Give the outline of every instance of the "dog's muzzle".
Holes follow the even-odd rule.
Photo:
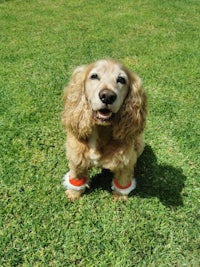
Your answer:
[[[99,92],[99,97],[102,103],[106,105],[110,105],[114,103],[117,98],[117,94],[111,90],[107,89],[104,89]]]
[[[114,114],[109,109],[105,108],[103,109],[101,109],[93,112],[94,114],[94,119],[98,121],[99,121],[104,124],[105,123],[110,123],[110,122],[112,119]]]

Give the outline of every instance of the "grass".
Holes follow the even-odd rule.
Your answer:
[[[199,14],[200,8],[198,0],[170,1],[147,0],[143,1],[103,1],[43,0],[30,1],[20,0],[6,1],[0,0],[0,142],[0,196],[1,200],[0,215],[0,266],[7,266],[127,266],[199,266],[200,241],[199,184],[200,180],[199,165],[199,108],[200,104],[199,89]],[[103,181],[104,174],[93,177],[91,189],[77,202],[71,203],[66,200],[61,183],[62,176],[68,171],[64,148],[65,134],[60,122],[60,114],[62,110],[61,92],[68,81],[72,70],[75,66],[91,62],[102,57],[112,57],[120,60],[142,77],[148,96],[149,114],[146,132],[146,148],[137,166],[136,173],[138,180],[138,187],[126,203],[117,203],[112,200],[110,189],[110,177]]]

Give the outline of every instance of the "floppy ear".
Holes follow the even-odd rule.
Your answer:
[[[68,85],[64,90],[64,110],[62,115],[63,124],[66,126],[67,130],[74,134],[78,138],[86,139],[92,131],[92,112],[88,104],[85,94],[84,87],[85,75],[87,66],[81,66],[76,68],[72,75],[72,77]]]
[[[135,74],[129,73],[129,75],[130,85],[128,94],[123,104],[120,109],[119,113],[117,115],[114,127],[113,137],[124,142],[132,140],[144,130],[147,112],[147,102],[146,95],[143,90],[141,79]]]

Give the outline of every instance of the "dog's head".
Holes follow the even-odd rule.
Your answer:
[[[109,60],[100,60],[89,66],[85,79],[85,92],[90,106],[93,113],[93,117],[96,123],[102,125],[109,125],[112,121],[115,115],[120,109],[129,91],[130,81],[129,75],[125,69],[120,63]]]
[[[134,135],[143,130],[146,116],[146,97],[142,88],[142,84],[140,78],[136,75],[130,72],[127,68],[117,61],[111,60],[100,60],[92,64],[81,66],[76,69],[68,86],[65,91],[65,109],[63,114],[64,122],[73,133],[85,138],[91,133],[94,124],[107,126],[112,125],[113,127],[113,137],[119,139],[128,138],[128,135]]]

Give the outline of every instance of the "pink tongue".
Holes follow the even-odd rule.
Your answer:
[[[106,119],[111,117],[112,113],[111,111],[107,110],[101,110],[98,112],[98,116],[103,119]]]

